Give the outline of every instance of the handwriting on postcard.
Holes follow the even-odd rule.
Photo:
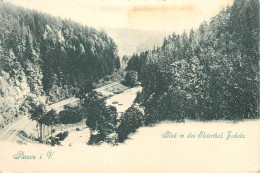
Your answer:
[[[167,131],[166,131],[161,135],[163,139],[164,138],[188,138],[192,139],[193,138],[210,139],[223,139],[227,140],[236,139],[242,139],[247,137],[242,133],[230,131],[224,132],[213,132],[200,131],[197,133],[190,132],[186,134],[182,133]]]
[[[25,159],[29,160],[42,159],[53,159],[53,156],[55,152],[51,151],[45,152],[47,153],[37,155],[27,154],[23,151],[18,151],[17,153],[13,155],[13,159]]]

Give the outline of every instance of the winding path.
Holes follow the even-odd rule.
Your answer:
[[[21,138],[19,136],[19,132],[25,129],[31,129],[35,127],[36,122],[29,119],[28,116],[21,116],[14,121],[9,124],[2,129],[0,131],[0,141],[5,141],[16,142],[17,140],[21,140]],[[58,110],[62,109],[63,106],[66,105],[73,103],[74,103],[80,99],[73,97],[50,105],[48,106],[48,110],[53,109]],[[119,84],[119,82],[112,82],[112,83],[96,89],[95,90],[99,92],[104,90],[115,85]]]

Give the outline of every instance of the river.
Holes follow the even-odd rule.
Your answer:
[[[137,93],[142,91],[142,87],[140,86],[132,88],[126,90],[119,94],[114,95],[106,100],[107,104],[108,105],[115,106],[117,109],[117,111],[120,115],[120,113],[124,113],[133,103],[136,97]]]

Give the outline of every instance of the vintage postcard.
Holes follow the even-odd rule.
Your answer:
[[[156,173],[260,173],[259,68],[259,0],[54,0],[0,0],[0,173]]]

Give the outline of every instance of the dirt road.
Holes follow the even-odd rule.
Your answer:
[[[48,109],[51,110],[49,109],[61,110],[63,106],[73,103],[77,102],[80,99],[78,98],[73,97],[65,100],[63,100],[62,101],[49,105]],[[112,87],[119,84],[119,82],[113,82],[109,84],[101,87],[100,88],[96,88],[95,91],[100,92],[101,92],[108,88]]]
[[[18,135],[20,131],[27,129],[30,127],[32,127],[35,123],[26,116],[21,116],[23,117],[20,117],[15,121],[6,126],[5,128],[0,131],[0,140],[5,141],[15,142],[15,141],[19,139],[19,137]]]
[[[36,121],[33,121],[28,118],[28,116],[21,116],[13,122],[9,124],[3,129],[0,130],[0,141],[5,141],[16,142],[21,140],[21,138],[19,136],[19,132],[22,131],[30,133],[34,132],[34,130],[36,126]],[[48,106],[48,110],[53,109],[57,110],[61,110],[65,104],[66,105],[67,105],[71,103],[76,103],[74,102],[78,101],[78,98],[72,97],[73,98],[66,99]],[[118,82],[112,82],[112,83],[96,89],[95,90],[99,92],[104,90],[108,88],[118,84]]]

